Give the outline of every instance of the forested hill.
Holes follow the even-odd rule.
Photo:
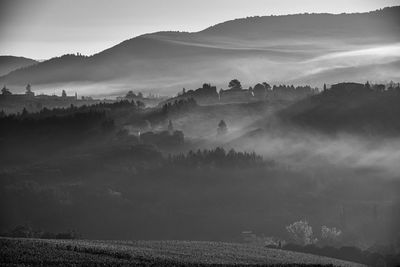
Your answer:
[[[5,75],[11,72],[12,71],[25,67],[33,65],[37,63],[39,63],[35,60],[31,59],[22,57],[8,56],[0,56],[0,76]]]
[[[301,101],[292,105],[280,112],[280,117],[285,120],[300,126],[309,127],[329,133],[348,132],[357,132],[367,134],[399,135],[400,131],[400,88],[398,84],[390,86],[388,90],[384,90],[381,86],[375,85],[352,83],[341,83],[333,86],[320,94]]]
[[[349,40],[368,42],[398,41],[398,33],[400,25],[400,7],[392,7],[366,13],[345,14],[345,13],[336,15],[332,14],[301,14],[278,16],[272,16],[252,17],[233,20],[218,24],[199,32],[199,35],[230,37],[236,39],[248,40],[267,39],[294,38],[305,41],[309,38],[320,38]]]

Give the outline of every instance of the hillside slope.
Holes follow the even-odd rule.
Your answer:
[[[255,17],[224,22],[196,33],[160,32],[139,36],[126,41],[92,56],[84,57],[71,55],[52,59],[34,66],[15,71],[0,78],[0,83],[16,87],[30,83],[36,85],[46,85],[54,90],[54,84],[60,85],[75,83],[79,88],[89,83],[107,83],[107,93],[134,86],[139,89],[151,89],[165,93],[174,93],[182,87],[196,86],[206,81],[211,81],[221,87],[226,87],[226,82],[233,78],[239,78],[244,84],[267,80],[271,82],[311,83],[315,85],[346,80],[364,81],[367,77],[391,80],[399,77],[394,65],[390,63],[400,59],[400,35],[400,6],[367,13],[334,15],[330,14],[310,14],[279,16]],[[373,64],[388,64],[383,72],[370,67],[357,72],[358,67],[367,66]],[[101,95],[102,89],[97,86],[90,91]],[[325,75],[335,69],[335,76]],[[356,69],[349,75],[347,68]]]
[[[22,57],[8,56],[0,56],[0,76],[6,75],[12,71],[29,66],[36,64],[38,62],[32,59]]]
[[[372,135],[379,134],[397,136],[400,132],[400,124],[398,119],[400,116],[400,89],[397,85],[390,90],[380,92],[368,88],[364,84],[352,83],[342,83],[331,86],[333,87],[320,94],[293,104],[280,112],[280,117],[285,120],[298,125],[322,131],[327,133],[350,132],[355,132]]]
[[[326,266],[362,266],[362,265],[330,258],[294,252],[266,248],[259,246],[229,243],[185,241],[97,241],[75,240],[46,240],[24,239],[13,239],[1,238],[0,243],[2,248],[0,254],[0,262],[2,266],[13,266],[17,264],[62,266],[96,264],[103,266],[188,266],[208,266],[212,265],[227,266],[233,266],[239,264],[245,264],[251,266],[307,266],[311,265]]]

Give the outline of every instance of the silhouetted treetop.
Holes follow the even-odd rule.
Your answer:
[[[242,86],[239,80],[235,79],[234,79],[229,82],[228,87],[232,89],[233,90],[241,90],[242,88]]]
[[[218,125],[217,132],[217,134],[218,136],[226,134],[228,130],[227,127],[227,126],[224,120],[221,120]]]

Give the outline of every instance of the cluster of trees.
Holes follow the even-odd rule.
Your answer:
[[[304,245],[314,244],[317,240],[313,235],[313,231],[311,226],[310,226],[306,220],[302,221],[298,221],[286,226],[286,229],[292,241],[293,242],[297,244]]]
[[[368,266],[400,266],[400,253],[394,254],[389,254],[374,252],[367,250],[361,250],[360,248],[352,246],[335,247],[329,246],[323,246],[323,247],[312,244],[304,246],[299,245],[290,243],[285,245],[280,248],[287,250],[306,253],[334,258],[354,262],[364,264]]]
[[[88,106],[84,105],[83,107],[86,108],[105,109],[109,109],[128,108],[136,108],[141,109],[145,108],[145,103],[139,100],[136,101],[132,100],[122,100],[120,101],[119,101],[111,103],[102,102],[98,103]]]
[[[59,109],[59,108],[51,110],[45,108],[41,111],[37,113],[29,113],[24,109],[23,113],[7,115],[1,112],[0,119],[0,137],[12,137],[23,136],[27,138],[37,135],[42,137],[47,136],[54,136],[59,135],[63,136],[68,134],[80,136],[83,133],[90,130],[95,129],[102,131],[114,130],[114,121],[108,117],[106,111],[103,109],[98,109],[91,107],[79,107],[79,108],[71,106],[70,108],[64,109]]]
[[[271,90],[271,86],[268,83],[264,82],[263,83],[259,83],[254,86],[251,91],[252,91],[253,95],[258,98],[265,98],[268,91],[269,92]]]
[[[296,86],[296,87],[293,85],[273,85],[272,90],[272,91],[277,92],[289,94],[293,93],[296,94],[300,94],[313,93],[317,90],[315,88],[311,88],[309,85],[303,86]]]
[[[162,112],[163,114],[167,114],[171,112],[177,112],[184,111],[197,106],[197,102],[193,99],[195,98],[189,98],[185,99],[175,100],[174,102],[170,102],[166,103],[162,106]]]
[[[144,98],[142,93],[140,92],[137,93],[139,94],[135,94],[131,89],[126,95],[125,98],[127,99],[131,99],[138,98],[142,99]]]
[[[147,132],[144,133],[140,135],[140,142],[147,144],[154,144],[158,146],[174,146],[179,145],[184,143],[184,135],[182,131],[176,131],[171,130],[169,131],[164,131],[157,133],[151,131]]]
[[[5,86],[4,85],[1,91],[1,95],[4,96],[12,95],[11,91]]]
[[[395,84],[392,80],[388,85],[387,87],[387,91],[391,92],[392,91],[399,93],[400,93],[400,83]],[[374,84],[371,88],[374,90],[377,90],[379,87],[381,91],[382,90],[382,86],[385,86],[381,84]],[[368,84],[369,84],[367,81],[366,87],[367,85]]]
[[[324,256],[366,264],[370,266],[398,266],[400,262],[400,254],[395,255],[388,253],[379,253],[376,251],[363,251],[357,247],[349,246],[342,246],[343,232],[335,227],[328,227],[324,225],[321,228],[321,233],[319,238],[315,237],[312,226],[305,220],[301,220],[291,224],[286,227],[290,240],[290,242],[277,247],[287,250],[309,253]]]
[[[185,88],[183,88],[182,92],[178,94],[178,96],[191,97],[191,98],[196,97],[205,97],[218,98],[218,95],[216,86],[213,86],[209,83],[204,83],[201,88],[199,88],[195,90],[188,90],[187,92]]]
[[[169,155],[168,160],[170,164],[189,168],[209,166],[210,167],[224,168],[226,167],[233,168],[248,167],[262,165],[265,163],[263,160],[262,156],[258,155],[254,152],[250,153],[246,152],[238,152],[232,149],[227,152],[222,147],[216,147],[218,148],[207,150],[206,148],[205,150],[189,151],[188,153],[184,154]]]
[[[323,95],[336,96],[350,96],[368,94],[372,94],[376,93],[380,94],[384,93],[385,94],[400,93],[400,83],[396,84],[392,82],[387,86],[383,84],[371,84],[367,81],[365,84],[357,83],[351,83],[351,82],[335,84],[331,86],[328,90],[326,84],[324,84]]]
[[[142,121],[145,121],[156,124],[162,122],[163,122],[168,119],[169,115],[176,113],[185,112],[189,110],[198,106],[196,101],[192,98],[184,98],[182,99],[176,99],[173,101],[169,101],[161,105],[160,104],[161,108],[157,107],[153,109],[150,109],[147,113],[143,114]]]
[[[400,122],[397,118],[400,113],[400,86],[398,90],[394,84],[387,88],[383,85],[372,85],[367,82],[366,84],[356,83],[341,83],[332,85],[328,90],[325,85],[322,93],[303,100],[296,103],[279,112],[279,116],[283,119],[300,125],[314,128],[329,133],[335,133],[342,131],[360,133],[370,135],[397,135],[400,131]]]
[[[63,116],[74,113],[81,112],[83,113],[93,111],[106,111],[118,109],[123,108],[138,109],[142,109],[146,106],[143,102],[139,101],[133,101],[124,100],[116,102],[110,103],[102,102],[90,105],[83,105],[78,107],[72,104],[68,107],[57,108],[59,107],[50,109],[46,107],[42,108],[39,112],[28,112],[25,107],[21,113],[11,114],[7,115],[2,109],[0,112],[0,118],[6,118],[4,117],[13,118],[28,118],[26,117],[35,118],[42,118],[50,116]]]
[[[282,98],[304,97],[318,93],[318,89],[308,85],[302,86],[287,85],[283,84],[270,86],[267,82],[258,83],[253,87],[250,86],[248,89],[243,89],[241,82],[237,79],[233,79],[228,84],[229,90],[220,90],[219,95],[228,91],[246,91],[251,95],[257,98],[273,97]],[[364,92],[400,92],[400,83],[391,82],[386,86],[383,84],[370,84],[368,81],[365,85],[354,83],[345,83],[348,85],[355,85],[350,91],[354,92],[360,89]],[[195,90],[187,90],[184,87],[182,91],[178,96],[193,97],[193,98],[202,97],[218,98],[217,87],[205,82],[202,87]],[[324,84],[323,91],[324,92],[330,91],[332,93],[338,93],[338,87],[342,87],[343,84],[333,85],[331,90],[327,90],[326,84]]]
[[[232,80],[228,83],[228,87],[232,90],[242,90],[242,86],[240,81],[238,79],[234,79]]]
[[[285,227],[288,233],[291,241],[296,244],[304,246],[318,243],[323,245],[327,245],[336,246],[340,243],[342,236],[342,231],[334,227],[330,228],[324,225],[321,228],[321,234],[319,240],[316,236],[315,238],[312,227],[306,220],[301,220],[291,224]]]
[[[244,101],[242,102],[251,101],[256,101],[269,98],[286,99],[294,99],[306,97],[310,95],[315,94],[318,90],[309,86],[294,86],[280,85],[271,87],[267,82],[258,83],[253,87],[250,86],[248,89],[244,89],[241,83],[238,79],[233,79],[228,84],[228,89],[224,90],[220,89],[218,93],[216,86],[206,83],[204,83],[202,87],[195,90],[187,90],[183,88],[182,92],[178,94],[178,98],[194,98],[198,101],[210,104],[211,103],[217,102]]]

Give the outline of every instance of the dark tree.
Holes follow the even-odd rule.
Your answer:
[[[168,132],[172,134],[174,130],[174,128],[171,120],[169,120],[168,127]]]
[[[266,87],[262,84],[259,83],[255,85],[253,91],[255,97],[260,98],[264,98],[266,95]]]
[[[5,87],[7,86],[4,86],[1,91],[2,91],[2,95],[12,95],[12,94],[8,88]]]
[[[132,92],[134,91],[129,91],[126,95],[125,97],[128,99],[131,99],[136,97],[136,95]]]
[[[239,80],[235,79],[234,79],[230,81],[228,85],[228,87],[234,90],[241,90],[242,88],[242,86]]]
[[[33,92],[30,84],[27,84],[26,89],[25,95],[28,96],[33,97],[34,95],[34,93]]]
[[[381,93],[385,91],[385,85],[383,84],[375,84],[373,87],[373,89],[377,92]]]
[[[145,103],[141,101],[136,101],[136,106],[141,109],[145,108]]]
[[[176,144],[183,144],[184,142],[184,135],[182,131],[174,131],[173,133],[173,137]]]
[[[22,116],[24,116],[28,115],[28,112],[26,108],[24,107],[22,112]]]
[[[217,135],[222,135],[226,134],[228,130],[227,131],[227,126],[224,120],[221,120],[218,125],[217,131]]]
[[[202,86],[203,89],[210,89],[212,87],[210,83],[204,83]]]
[[[371,87],[368,81],[367,81],[365,85],[365,87],[368,91],[369,89],[370,91]]]
[[[62,90],[62,97],[65,97],[63,98],[67,97],[66,91],[64,90]]]
[[[265,88],[267,90],[271,90],[271,86],[266,82],[263,82],[262,84]]]

